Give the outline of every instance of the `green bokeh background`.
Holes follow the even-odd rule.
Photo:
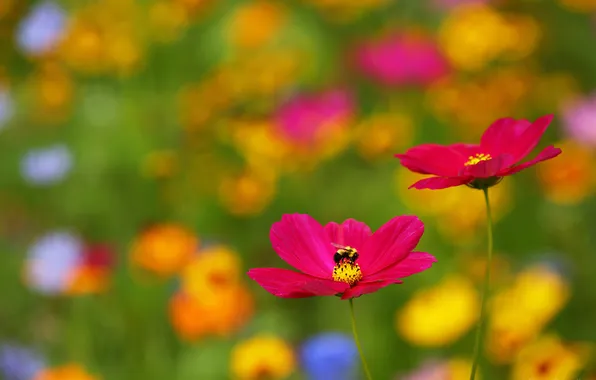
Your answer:
[[[190,185],[190,177],[210,188],[212,178],[201,174],[207,171],[188,164],[196,152],[187,144],[177,113],[177,94],[183,85],[200,81],[227,51],[220,31],[223,19],[240,1],[221,1],[188,28],[183,38],[168,45],[150,44],[142,66],[129,77],[75,75],[76,93],[69,118],[56,127],[33,122],[30,116],[36,112],[24,90],[27,79],[40,62],[26,58],[13,46],[15,20],[5,20],[0,48],[0,64],[10,81],[15,100],[15,115],[0,135],[0,220],[6,231],[0,231],[0,290],[0,333],[3,340],[19,341],[42,347],[51,362],[59,364],[75,360],[107,380],[198,379],[229,379],[229,352],[235,342],[259,332],[274,332],[297,344],[310,335],[329,330],[350,332],[349,305],[333,297],[295,300],[276,299],[245,278],[258,302],[255,316],[240,333],[228,339],[207,339],[193,344],[179,342],[168,321],[167,303],[177,283],[137,283],[130,275],[127,256],[130,243],[149,221],[174,221],[190,227],[204,240],[227,243],[242,255],[244,268],[281,265],[268,240],[269,227],[285,213],[308,213],[321,222],[354,218],[377,228],[394,216],[411,212],[397,196],[394,173],[399,162],[391,157],[371,163],[362,159],[353,147],[316,167],[315,171],[281,177],[275,198],[261,214],[249,217],[234,217],[211,195],[203,194]],[[495,248],[520,269],[535,261],[554,257],[563,262],[573,293],[567,306],[548,327],[570,341],[596,341],[596,291],[593,286],[596,273],[596,260],[593,227],[596,223],[594,198],[575,206],[559,206],[544,201],[532,169],[515,177],[513,207],[495,226]],[[394,314],[416,289],[436,283],[446,274],[458,271],[458,256],[467,252],[485,252],[484,236],[463,247],[439,234],[432,218],[422,218],[428,227],[418,249],[435,254],[439,262],[429,271],[355,301],[361,340],[376,379],[388,379],[417,365],[426,357],[470,356],[474,330],[451,346],[435,350],[411,347],[394,332]],[[27,288],[20,279],[28,245],[48,230],[70,228],[89,239],[114,243],[119,255],[112,291],[106,294],[73,298],[40,296]],[[342,65],[341,51],[355,39],[385,27],[422,26],[434,30],[445,15],[430,11],[426,1],[399,0],[347,23],[331,22],[314,8],[297,1],[288,1],[297,32],[312,42],[316,65],[295,87],[303,89],[319,88],[343,78],[336,68]],[[596,86],[593,16],[570,12],[553,1],[539,1],[510,1],[501,8],[534,16],[542,27],[543,39],[531,59],[544,72],[570,72],[586,94]],[[402,103],[415,120],[416,142],[450,143],[459,140],[448,122],[440,121],[426,107],[423,90],[382,90],[347,76],[347,84],[358,93],[358,115],[363,117],[394,102]],[[60,141],[71,147],[75,165],[65,181],[50,187],[31,187],[19,174],[20,161],[27,150]],[[181,165],[179,173],[165,182],[144,177],[140,169],[147,153],[164,149],[176,151]],[[117,113],[109,125],[98,127],[89,122],[84,105],[88,95],[99,88],[115,100]],[[204,144],[225,161],[241,167],[242,157],[220,142],[209,140]],[[564,135],[557,118],[540,145],[555,142]],[[507,368],[482,367],[485,379],[506,379]],[[164,200],[162,188],[166,185],[176,193],[173,201]],[[515,117],[535,118],[540,114],[529,108]],[[77,8],[77,1],[63,1],[65,8]],[[2,212],[17,208],[19,217]],[[470,197],[482,197],[481,192],[470,191]],[[93,112],[102,113],[101,103]]]

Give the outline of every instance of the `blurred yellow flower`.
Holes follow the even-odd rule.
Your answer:
[[[183,270],[181,273],[181,290],[186,294],[201,300],[207,303],[217,303],[218,294],[220,290],[232,287],[238,285],[239,281],[241,266],[238,254],[228,247],[223,245],[214,246],[201,250]]]
[[[519,16],[515,17],[508,17],[485,5],[476,3],[457,7],[445,20],[439,32],[440,43],[450,61],[458,68],[468,70],[476,70],[484,68],[487,64],[496,59],[504,56],[517,57],[525,56],[534,50],[537,44],[540,33],[537,25],[531,18]]]
[[[418,346],[435,347],[445,346],[452,343],[458,339],[470,329],[476,321],[478,316],[479,298],[473,283],[468,279],[455,275],[453,275],[444,279],[433,287],[417,291],[401,310],[396,313],[396,329],[407,341]]]
[[[516,68],[502,68],[476,76],[469,77],[465,79],[454,77],[447,78],[439,81],[432,86],[427,94],[427,100],[434,113],[439,117],[454,125],[455,129],[464,140],[478,140],[483,132],[491,123],[505,115],[515,114],[517,109],[522,106],[524,101],[529,98],[535,81],[535,75],[525,68]]]
[[[87,3],[73,13],[61,44],[60,53],[61,58],[71,67],[76,70],[88,74],[95,74],[107,72],[123,75],[129,75],[141,62],[143,55],[143,42],[140,38],[137,29],[139,21],[140,9],[136,2],[129,0],[104,0],[97,2]]]
[[[251,2],[242,4],[233,11],[226,32],[232,46],[243,48],[257,48],[266,44],[279,34],[287,19],[286,11],[280,3],[263,0],[258,0]]]
[[[223,179],[220,184],[219,193],[219,199],[222,204],[231,214],[241,216],[247,216],[259,214],[268,206],[275,196],[276,190],[276,176],[268,170],[247,170],[237,176],[229,176]]]
[[[69,364],[64,366],[46,369],[41,371],[38,375],[35,376],[34,380],[98,380],[100,377],[93,376],[87,372],[80,365],[76,364]]]
[[[557,336],[552,335],[548,335],[540,338],[524,347],[517,356],[513,365],[511,380],[573,380],[577,379],[578,372],[583,368],[587,354],[582,348],[565,345]]]
[[[584,200],[593,193],[595,182],[594,176],[595,172],[593,169],[596,164],[592,150],[576,141],[572,140],[557,142],[556,146],[561,148],[564,152],[559,159],[548,161],[537,167],[538,179],[547,199],[554,203],[561,204],[578,204]]]
[[[30,80],[30,84],[34,99],[33,107],[36,111],[31,114],[41,122],[48,122],[59,123],[64,121],[70,114],[74,93],[74,84],[72,78],[64,68],[59,64],[53,61],[49,61],[42,64]]]
[[[558,2],[569,10],[579,12],[583,12],[587,13],[596,11],[596,1],[592,0],[558,0]]]
[[[188,15],[186,9],[179,3],[174,2],[170,0],[160,0],[150,5],[148,17],[154,40],[161,42],[171,42],[179,38],[188,24]]]
[[[173,224],[158,224],[147,229],[140,234],[133,243],[131,251],[131,259],[134,264],[148,271],[161,276],[169,276],[179,272],[192,258],[198,250],[199,241],[195,234],[181,226]]]
[[[496,293],[490,302],[487,335],[487,350],[492,360],[498,363],[509,363],[519,351],[523,345],[532,340],[557,313],[561,310],[568,300],[569,296],[568,284],[560,275],[546,266],[537,265],[519,273],[511,286]]]
[[[396,186],[398,194],[405,204],[412,212],[423,215],[429,215],[436,218],[439,232],[450,238],[458,237],[454,241],[463,245],[476,236],[478,229],[486,225],[486,208],[484,198],[481,193],[463,186],[446,189],[440,192],[432,191],[416,191],[407,189],[409,185],[424,177],[400,167],[396,169]],[[498,221],[511,207],[511,188],[512,179],[508,178],[496,186],[490,189],[494,221]]]
[[[182,88],[178,95],[179,120],[187,132],[191,133],[203,130],[208,126],[209,122],[217,116],[230,105],[231,91],[231,84],[228,77],[222,72],[217,72],[208,76],[201,82],[194,84],[190,84]]]
[[[373,160],[381,158],[391,158],[394,153],[409,146],[413,139],[413,123],[410,117],[404,114],[388,113],[377,113],[361,121],[355,129],[355,138],[356,146],[360,154],[367,160]]]
[[[254,313],[254,300],[249,291],[244,286],[237,285],[218,289],[216,296],[218,300],[198,298],[181,292],[176,293],[171,300],[169,310],[171,322],[177,334],[185,341],[196,341],[206,336],[215,335],[226,337],[242,327]]]
[[[283,340],[277,337],[270,335],[259,335],[239,343],[234,347],[231,356],[231,371],[233,379],[242,380],[252,380],[269,379],[273,380],[284,379],[294,372],[296,365],[296,360],[294,352],[291,346]]]
[[[293,158],[291,152],[291,147],[279,136],[274,131],[273,121],[268,119],[258,119],[256,120],[232,120],[228,123],[230,127],[230,142],[244,158],[249,166],[256,168],[268,167],[272,170],[278,172],[290,165]]]

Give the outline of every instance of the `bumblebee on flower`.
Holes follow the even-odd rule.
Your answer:
[[[274,249],[282,259],[303,273],[278,268],[258,268],[249,270],[248,275],[270,293],[278,297],[291,298],[338,295],[344,300],[374,292],[388,285],[402,283],[400,279],[430,268],[436,260],[434,256],[424,252],[413,252],[423,234],[424,225],[416,216],[399,216],[392,219],[372,234],[368,225],[350,218],[341,224],[332,222],[323,227],[309,215],[299,214],[283,215],[282,220],[271,227],[270,238]]]

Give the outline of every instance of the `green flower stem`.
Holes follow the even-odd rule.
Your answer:
[[[349,299],[351,316],[353,336],[360,355],[364,371],[368,380],[372,380],[372,377],[361,346],[358,336],[356,326],[355,316],[353,304],[353,298]]]
[[[475,343],[473,362],[470,376],[470,380],[474,380],[482,348],[483,338],[483,333],[486,316],[486,305],[489,294],[490,274],[492,258],[493,244],[493,223],[488,191],[488,188],[484,188],[483,191],[486,205],[487,217],[488,252],[485,274],[482,292],[480,316],[477,328]]]

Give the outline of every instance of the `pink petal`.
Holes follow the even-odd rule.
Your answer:
[[[343,300],[354,298],[358,297],[362,295],[375,292],[380,289],[387,286],[394,284],[399,284],[403,282],[401,281],[397,280],[393,282],[386,282],[382,281],[374,282],[366,283],[368,282],[363,282],[359,283],[355,286],[346,290],[343,294],[341,298]]]
[[[364,281],[389,281],[389,282],[418,273],[430,268],[437,260],[435,257],[425,252],[411,252],[406,258],[401,261],[378,272],[366,277]]]
[[[330,240],[322,226],[310,216],[305,214],[286,214],[282,216],[282,220],[273,224],[270,231],[270,238],[273,248],[283,260],[300,271],[313,276],[326,279],[331,279],[333,269],[335,264],[333,260],[333,255],[336,250],[331,244]]]
[[[404,154],[400,154],[394,155],[399,158],[401,164],[412,171],[423,174],[431,174],[439,176],[449,177],[456,176],[461,168],[470,156],[480,153],[479,146],[475,145],[461,144],[457,144],[446,146],[434,144],[423,144],[410,149]]]
[[[312,277],[306,274],[300,273],[285,269],[275,268],[255,268],[248,271],[248,276],[255,281],[268,292],[275,296],[285,298],[303,298],[315,296],[331,296],[345,292],[349,285],[346,283]]]
[[[424,179],[418,181],[408,188],[415,188],[420,190],[424,189],[437,190],[452,187],[459,186],[470,182],[474,179],[471,177],[432,177]]]
[[[461,174],[478,178],[488,178],[497,176],[498,173],[507,168],[508,168],[515,163],[513,155],[507,154],[502,154],[490,160],[480,162],[474,165],[468,166],[464,166]]]
[[[422,236],[424,231],[424,224],[415,216],[399,216],[392,219],[377,230],[366,242],[358,260],[360,266],[365,279],[369,276],[381,270],[402,260],[415,248]]]
[[[514,163],[518,162],[530,153],[536,146],[549,125],[552,121],[554,115],[547,115],[537,119],[533,124],[526,120],[517,120],[509,118],[500,119],[491,125],[483,135],[481,141],[481,147],[488,153],[494,156],[506,153],[511,154],[514,158]]]
[[[538,163],[555,157],[562,153],[561,149],[557,148],[553,146],[549,146],[542,150],[533,160],[520,164],[512,168],[499,175],[509,175],[514,174],[527,168],[537,164]]]
[[[334,222],[328,223],[325,227],[325,229],[331,242],[344,246],[350,246],[360,250],[364,247],[364,243],[372,234],[370,228],[364,223],[349,218],[340,225]]]

